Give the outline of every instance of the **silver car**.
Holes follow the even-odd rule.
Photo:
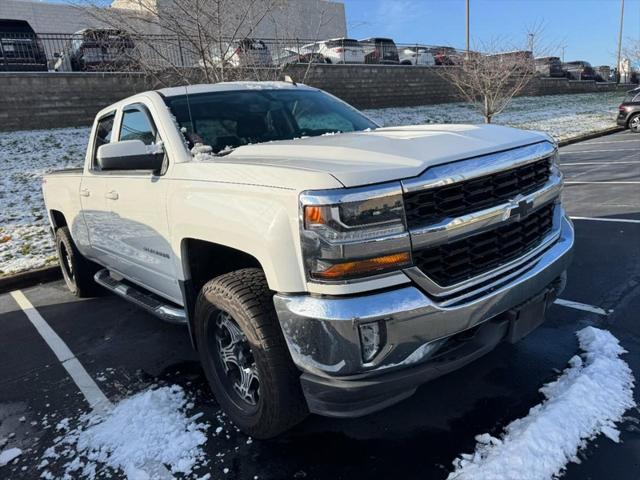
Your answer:
[[[417,45],[413,46],[407,46],[399,49],[399,60],[401,65],[421,65],[432,66],[436,65],[434,56],[429,47]]]

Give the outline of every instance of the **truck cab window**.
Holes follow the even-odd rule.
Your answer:
[[[123,116],[119,140],[121,141],[130,140],[140,140],[147,145],[151,145],[155,143],[156,139],[156,131],[148,116],[142,111],[134,109],[124,111]]]
[[[98,122],[96,130],[96,136],[94,149],[93,156],[94,160],[96,157],[98,148],[103,145],[111,142],[115,117],[115,113],[102,117]]]

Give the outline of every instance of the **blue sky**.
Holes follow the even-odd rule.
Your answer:
[[[470,0],[471,10],[471,43],[483,42],[498,37],[513,44],[526,45],[527,28],[533,25],[544,25],[539,41],[547,50],[565,44],[565,60],[586,60],[595,65],[615,65],[620,12],[620,0]],[[450,45],[463,48],[465,44],[465,0],[342,0],[345,5],[349,35],[355,38],[362,38],[370,36],[388,36],[399,42],[417,42],[435,45]],[[640,40],[640,0],[625,0],[624,37]],[[554,53],[561,56],[559,47]]]

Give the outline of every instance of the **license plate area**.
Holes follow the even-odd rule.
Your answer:
[[[545,318],[548,291],[529,301],[520,307],[509,312],[510,322],[509,328],[506,339],[509,343],[514,343],[520,340],[529,334],[543,323]]]

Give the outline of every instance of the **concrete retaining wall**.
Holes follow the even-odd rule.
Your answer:
[[[116,101],[146,89],[145,84],[141,78],[114,74],[35,73],[0,73],[0,130],[44,129],[60,127],[90,125],[96,113],[106,106]]]
[[[318,65],[308,70],[302,65],[289,67],[288,72],[294,80],[305,79],[305,83],[321,88],[333,94],[359,108],[375,108],[432,104],[452,102],[461,100],[456,90],[439,72],[439,67],[402,66],[392,65]],[[534,78],[521,94],[535,96],[560,94],[587,93],[619,90],[624,91],[635,87],[631,85],[617,85],[610,83],[597,83],[593,81],[572,81],[562,78],[556,79]]]
[[[132,94],[148,89],[143,78],[136,75],[87,73],[0,73],[0,130],[42,129],[60,127],[89,125],[97,111],[114,102]],[[306,76],[306,83],[326,90],[359,108],[377,108],[442,103],[460,100],[455,89],[439,75],[436,68],[407,66],[356,65],[352,66],[324,65],[315,66],[308,71],[304,65],[290,67],[286,72],[299,82]],[[590,81],[579,82],[562,79],[534,79],[527,88],[524,95],[545,95],[625,90],[633,87],[629,85],[600,84]]]

